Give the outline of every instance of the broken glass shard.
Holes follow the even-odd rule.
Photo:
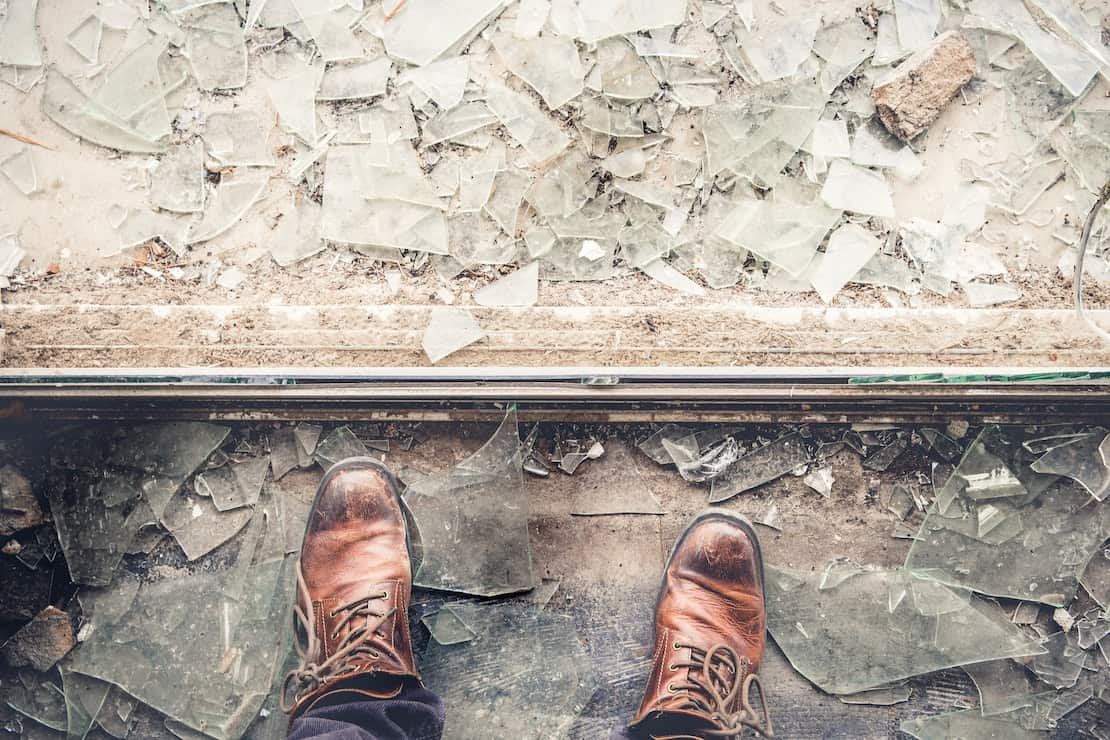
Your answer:
[[[271,256],[278,265],[288,266],[323,251],[325,245],[320,236],[320,223],[321,207],[313,200],[305,198],[292,211],[286,213],[273,233],[269,246]]]
[[[422,66],[460,50],[505,8],[505,0],[454,0],[447,5],[435,0],[408,0],[384,26],[383,42],[389,55],[417,66]]]
[[[549,35],[524,41],[504,33],[493,40],[494,47],[510,71],[525,82],[537,92],[552,111],[559,108],[582,93],[585,73],[581,63],[575,42],[567,37]]]
[[[267,145],[268,131],[259,115],[248,111],[214,112],[206,120],[204,138],[207,154],[223,166],[272,166],[277,163]]]
[[[325,470],[345,459],[353,457],[364,457],[369,455],[367,448],[349,427],[341,426],[332,431],[329,435],[319,442],[315,450],[315,456]]]
[[[124,220],[118,225],[119,243],[120,250],[137,246],[156,238],[160,239],[177,254],[185,253],[190,222],[186,218],[158,211],[144,210],[135,210],[126,212]]]
[[[1043,691],[1043,687],[1038,687],[1036,680],[1021,664],[1007,659],[966,665],[962,668],[973,679],[980,696],[980,708],[983,716],[991,716],[1001,714],[1032,705],[1034,696]]]
[[[835,480],[832,467],[827,465],[813,468],[803,477],[803,483],[827,499],[832,493],[832,486]]]
[[[1042,643],[1047,652],[1034,658],[1029,664],[1029,669],[1043,682],[1058,689],[1067,688],[1075,685],[1083,669],[1083,660],[1075,661],[1076,657],[1082,656],[1082,652],[1072,645],[1066,632],[1058,632],[1045,638]]]
[[[194,213],[203,210],[205,189],[204,151],[200,139],[175,147],[165,155],[151,173],[150,200],[152,206],[176,213]]]
[[[969,740],[987,740],[991,738],[1004,738],[1008,740],[1044,740],[1046,733],[1034,730],[1027,730],[1009,718],[982,716],[977,708],[953,713],[903,720],[899,727],[901,731],[918,740],[947,740],[951,738],[965,738]]]
[[[881,174],[852,164],[844,160],[838,159],[832,162],[824,185],[821,192],[821,197],[831,208],[884,218],[893,218],[895,214],[889,186]]]
[[[222,234],[239,222],[245,214],[263,195],[268,186],[270,173],[269,169],[251,168],[240,168],[233,173],[224,175],[205,211],[203,220],[191,227],[187,241],[190,245],[212,239]]]
[[[435,612],[424,616],[421,621],[429,631],[433,640],[438,644],[444,646],[454,645],[471,641],[476,637],[476,633],[470,629],[449,605],[445,605]]]
[[[51,69],[46,76],[46,82],[41,104],[43,112],[58,125],[77,136],[99,145],[124,151],[140,153],[157,153],[165,150],[165,145],[158,143],[124,122],[116,120],[110,112],[101,109],[85,96],[71,81],[55,71]]]
[[[812,285],[825,303],[830,303],[835,296],[871,259],[878,251],[881,246],[879,240],[866,230],[854,224],[849,223],[840,227],[830,236],[825,253],[816,258],[810,271]]]
[[[198,474],[194,483],[198,494],[211,498],[217,509],[222,512],[257,503],[270,461],[268,457],[259,457],[237,462],[231,462],[218,468]]]
[[[1014,286],[1003,283],[988,283],[964,282],[960,284],[969,302],[972,307],[987,307],[1015,301],[1022,298],[1022,291]]]
[[[515,406],[483,447],[448,471],[411,482],[404,494],[405,501],[415,520],[417,533],[423,555],[414,577],[414,584],[421,587],[486,596],[502,595],[530,589],[534,584],[528,530],[528,500],[523,485],[521,453]]]
[[[408,70],[398,78],[401,83],[412,83],[422,92],[436,103],[443,112],[456,107],[462,102],[466,84],[469,79],[469,61],[466,55],[434,62],[426,65]]]
[[[30,146],[23,146],[20,150],[0,162],[0,170],[23,195],[32,195],[38,188],[38,180]]]
[[[0,64],[24,67],[35,67],[43,64],[41,44],[36,24],[36,12],[38,0],[7,0],[4,14],[0,16]]]
[[[430,319],[422,340],[422,346],[430,362],[434,364],[454,353],[482,339],[486,336],[473,315],[464,309],[437,307],[432,310]]]
[[[935,609],[922,609],[918,599],[900,598],[892,606],[891,589],[895,583],[914,576],[899,570],[868,569],[844,580],[833,588],[819,589],[820,575],[767,566],[767,611],[769,631],[794,667],[817,686],[830,693],[851,694],[943,668],[994,659],[1038,655],[1044,650],[1005,619],[994,605],[974,599],[967,601],[957,598],[958,608],[938,614]]]
[[[514,237],[518,234],[521,217],[520,210],[531,181],[527,175],[515,169],[504,169],[496,175],[493,185],[493,191],[482,209],[496,222],[507,235]]]
[[[91,64],[97,64],[104,25],[98,16],[94,14],[88,16],[71,31],[66,37],[67,44]]]
[[[1054,477],[1038,474],[1029,468],[1030,454],[1021,448],[1018,430],[1004,432],[989,426],[969,448],[956,472],[941,487],[907,559],[907,568],[928,573],[930,578],[996,596],[1004,596],[1060,606],[1067,603],[1075,592],[1077,576],[1103,539],[1106,526],[1105,512],[1083,508],[1090,495],[1077,484],[1065,479],[1053,485]]]
[[[538,299],[538,288],[539,266],[538,262],[532,262],[525,266],[476,291],[473,296],[476,303],[483,306],[494,307],[523,307],[535,305]]]
[[[198,559],[225,543],[245,528],[252,518],[252,508],[244,507],[221,513],[210,498],[202,497],[187,491],[183,491],[170,500],[161,518],[162,523],[172,534],[189,561]]]
[[[384,56],[376,59],[348,64],[335,64],[328,67],[324,72],[315,97],[319,100],[334,101],[367,98],[384,95],[392,68],[392,62],[388,57]]]
[[[610,37],[653,29],[680,25],[686,18],[687,0],[656,0],[652,2],[631,2],[607,4],[590,3],[586,0],[553,0],[551,8],[551,25],[560,33],[572,35],[589,45]]]
[[[469,134],[498,122],[498,118],[493,114],[485,103],[475,101],[469,102],[438,114],[424,124],[422,135],[422,142],[425,147]]]
[[[895,16],[899,42],[903,50],[915,51],[928,45],[932,40],[940,23],[942,14],[942,5],[940,0],[894,0]]]
[[[898,178],[911,181],[921,173],[923,166],[917,156],[910,147],[888,133],[877,118],[873,118],[865,125],[858,127],[852,142],[850,158],[854,164],[892,170]]]
[[[328,62],[342,61],[362,58],[365,52],[362,44],[354,33],[347,7],[332,8],[315,3],[310,0],[292,0],[300,18],[316,46],[321,58]]]
[[[836,158],[846,158],[850,156],[850,143],[846,123],[842,120],[822,120],[817,122],[811,135],[812,137],[811,149],[814,156],[826,161]]]
[[[753,199],[740,201],[716,229],[716,235],[731,243],[744,248],[795,276],[801,275],[813,259],[819,245],[842,214],[838,211],[817,205],[804,206]]]
[[[821,71],[821,87],[824,92],[831,93],[866,59],[874,52],[876,45],[874,36],[865,24],[858,19],[852,19],[822,31],[816,40],[814,51],[825,60],[826,64]]]
[[[584,642],[570,618],[523,602],[451,604],[451,609],[477,634],[472,642],[444,647],[432,641],[420,659],[421,673],[428,686],[456,710],[448,715],[443,737],[484,737],[494,726],[498,735],[523,740],[568,736],[571,724],[577,719],[596,688]],[[486,680],[487,672],[505,677],[495,685]]]
[[[862,465],[865,469],[879,471],[886,471],[890,466],[908,447],[908,440],[903,438],[881,448],[864,459]]]
[[[65,699],[67,718],[67,738],[85,738],[93,727],[111,687],[109,683],[73,671],[64,665],[60,671]]]
[[[591,75],[598,78],[598,85],[590,84],[591,89],[597,89],[607,97],[621,101],[633,101],[651,99],[659,90],[659,85],[648,64],[626,40],[613,38],[606,40],[599,45],[597,52],[597,64]]]
[[[604,458],[590,465],[575,487],[571,513],[580,516],[592,516],[634,514],[664,514],[659,501],[644,478],[636,460],[627,446],[615,440],[607,444]]]
[[[774,480],[810,462],[811,457],[801,436],[795,432],[740,456],[720,477],[714,479],[710,499],[710,503],[718,503],[736,495]]]
[[[459,211],[466,213],[481,211],[492,194],[494,182],[500,172],[505,169],[505,147],[499,142],[490,148],[464,160],[460,165],[459,198]]]
[[[39,680],[36,675],[33,679],[28,672],[11,679],[6,685],[0,684],[0,699],[21,715],[47,728],[64,733],[67,728],[67,719],[64,692],[51,680]]]
[[[220,2],[202,6],[188,12],[181,19],[185,32],[184,54],[188,58],[198,85],[205,90],[214,90],[242,88],[246,84],[248,62],[247,51],[239,16],[232,4]]]
[[[909,686],[900,685],[888,687],[883,687],[837,697],[842,703],[881,706],[890,706],[908,701],[912,695],[912,691]]]
[[[306,66],[296,73],[284,79],[272,82],[269,87],[269,95],[283,129],[298,136],[304,143],[311,147],[317,144],[317,131],[315,102],[320,81],[321,69]]]
[[[1093,599],[1105,608],[1110,608],[1110,545],[1095,552],[1079,579],[1084,588]]]
[[[793,76],[810,55],[821,20],[820,15],[809,13],[800,17],[794,16],[763,19],[755,29],[737,28],[735,30],[742,52],[763,82],[769,82]]]
[[[1032,470],[1039,473],[1065,476],[1078,482],[1098,501],[1104,501],[1110,494],[1110,434],[1104,429],[1099,428],[1077,439],[1049,449],[1044,455],[1032,463]]]
[[[677,291],[691,295],[705,295],[705,290],[693,280],[662,259],[656,259],[637,267],[644,273],[655,280]]]
[[[568,146],[570,139],[548,117],[525,96],[491,80],[486,87],[486,102],[490,109],[510,134],[530,155],[534,164],[545,164],[559,155]]]

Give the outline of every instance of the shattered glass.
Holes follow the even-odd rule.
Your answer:
[[[710,503],[717,503],[774,480],[808,464],[812,459],[803,439],[795,432],[740,456],[720,477],[714,479],[710,496]]]
[[[17,189],[24,195],[31,195],[39,189],[36,171],[30,147],[25,146],[15,153],[0,161],[0,170]]]
[[[0,64],[27,67],[35,67],[43,64],[41,43],[35,23],[38,0],[6,0],[4,14],[0,16]]]
[[[1099,428],[1090,433],[1051,448],[1041,457],[1032,463],[1031,469],[1037,473],[1066,476],[1078,482],[1098,501],[1104,501],[1110,494],[1110,434],[1104,429]]]
[[[495,38],[493,42],[494,47],[511,72],[522,79],[539,94],[550,109],[554,110],[561,107],[582,93],[585,72],[581,64],[576,44],[569,38],[557,36],[545,36],[524,41],[506,34]]]
[[[604,456],[591,464],[580,477],[575,487],[571,513],[582,516],[594,516],[628,514],[664,514],[659,501],[644,478],[636,459],[626,445],[614,440],[606,444]],[[635,481],[632,485],[628,485],[629,480]]]
[[[369,454],[365,445],[348,426],[340,426],[319,441],[314,450],[314,455],[325,470],[345,459],[353,457],[364,457]]]
[[[244,214],[261,198],[269,185],[270,171],[263,169],[244,169],[237,170],[232,176],[224,176],[208,204],[201,221],[193,225],[187,238],[189,245],[212,239],[222,234],[240,222]]]
[[[1011,719],[1006,718],[982,716],[976,708],[952,713],[904,720],[899,727],[901,731],[918,740],[944,740],[957,737],[971,739],[1007,738],[1005,740],[1042,740],[1046,734],[1036,730],[1027,730]]]
[[[831,234],[824,254],[818,256],[810,270],[812,285],[824,302],[830,303],[835,296],[871,259],[881,249],[881,243],[871,233],[856,225],[848,223],[843,225]]]
[[[780,267],[792,276],[799,276],[806,270],[828,232],[841,216],[841,212],[817,205],[805,206],[761,200],[744,200],[737,204],[716,229],[715,235],[730,243],[743,248]]]
[[[175,147],[162,158],[151,174],[150,201],[151,205],[161,209],[177,213],[193,213],[202,211],[204,207],[205,187],[204,148],[199,139],[192,142]]]
[[[198,495],[211,498],[217,509],[222,512],[257,503],[270,462],[269,457],[258,457],[238,462],[232,462],[197,475],[194,485]]]
[[[435,612],[424,616],[421,620],[429,631],[433,640],[439,645],[446,646],[472,641],[477,635],[456,613],[449,605],[445,605]]]
[[[474,301],[483,306],[522,307],[535,305],[538,299],[539,263],[533,262],[474,292]]]
[[[865,569],[825,589],[818,588],[819,575],[768,566],[766,579],[768,629],[795,668],[820,688],[831,693],[851,694],[944,668],[989,660],[1038,655],[1044,651],[1037,642],[1026,636],[990,604],[976,599],[965,600],[945,586],[923,599],[911,597],[892,598],[895,589],[919,582],[913,573],[899,570]],[[937,598],[950,600],[951,604],[939,610]]]
[[[447,471],[410,482],[404,493],[404,500],[415,521],[421,556],[414,574],[414,584],[420,587],[486,596],[502,595],[527,590],[535,586],[528,532],[528,500],[523,486],[522,461],[516,413],[513,407],[489,440],[477,451]]]
[[[437,307],[432,310],[428,325],[423,335],[422,346],[430,362],[434,364],[462,349],[481,340],[486,336],[473,314],[464,309],[444,307]]]
[[[828,175],[821,192],[821,197],[830,208],[884,218],[893,218],[895,214],[890,188],[881,174],[852,164],[845,160],[837,159],[830,164]]]

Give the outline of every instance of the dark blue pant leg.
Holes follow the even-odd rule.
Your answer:
[[[372,699],[338,702],[314,707],[293,721],[289,727],[288,740],[441,740],[445,716],[443,704],[437,695],[416,683],[406,684],[398,696],[388,699]]]

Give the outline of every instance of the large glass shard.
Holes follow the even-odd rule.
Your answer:
[[[67,44],[91,64],[96,64],[98,60],[104,25],[100,18],[94,14],[88,16],[75,27],[66,37]]]
[[[135,120],[142,111],[156,105],[163,105],[164,89],[157,62],[169,45],[167,41],[157,37],[128,53],[106,76],[103,82],[91,98],[93,113],[98,108],[108,111],[117,119],[135,125]]]
[[[474,101],[456,107],[438,114],[425,123],[422,133],[422,142],[424,146],[431,146],[437,143],[469,134],[498,122],[498,118],[493,114],[485,103]]]
[[[321,207],[315,201],[306,198],[299,203],[294,210],[285,214],[274,233],[269,243],[270,254],[276,263],[282,266],[288,266],[323,251],[325,245],[320,236],[320,225]]]
[[[574,489],[574,499],[571,511],[573,515],[588,516],[630,514],[664,514],[659,501],[642,475],[637,461],[627,446],[619,441],[614,440],[606,443],[604,457],[591,463],[578,474],[579,480]]]
[[[538,262],[532,262],[525,266],[476,291],[473,296],[475,302],[482,306],[497,307],[523,307],[535,305],[538,299],[538,288],[539,266]]]
[[[190,245],[209,240],[222,234],[239,222],[245,214],[263,195],[269,183],[270,171],[266,169],[242,168],[231,174],[224,175],[204,214],[204,218],[192,227],[187,240]]]
[[[942,0],[894,0],[896,25],[900,45],[903,50],[915,51],[928,45],[933,39],[942,17]]]
[[[1036,21],[1024,3],[1013,3],[1006,0],[973,0],[969,5],[969,15],[964,17],[964,27],[982,28],[1018,38],[1052,75],[1074,96],[1080,96],[1099,69],[1098,62],[1081,49],[1042,28]]]
[[[422,92],[434,101],[439,108],[445,111],[453,108],[462,102],[466,84],[469,79],[469,60],[465,55],[435,62],[408,70],[397,79],[401,83],[412,83]]]
[[[209,115],[205,124],[204,140],[207,154],[220,164],[226,166],[272,166],[277,163],[267,145],[268,129],[258,115],[249,111],[218,112]]]
[[[825,253],[817,258],[810,269],[811,283],[824,302],[829,304],[835,296],[870,260],[882,246],[879,240],[866,230],[854,224],[845,224],[831,234]]]
[[[93,426],[61,437],[53,445],[49,467],[47,492],[59,539],[74,583],[106,586],[139,528],[158,519],[183,483],[223,441],[229,431],[226,427],[200,423],[183,422],[134,426],[114,438]]]
[[[437,307],[432,310],[429,322],[422,339],[422,346],[431,363],[434,364],[454,353],[484,338],[485,334],[472,314],[465,309],[441,307]]]
[[[737,39],[743,54],[763,82],[769,82],[793,76],[810,55],[821,19],[819,14],[812,13],[801,16],[776,17],[764,18],[754,30],[736,28]]]
[[[577,47],[573,40],[566,37],[549,35],[524,41],[507,34],[502,34],[494,39],[494,47],[510,71],[524,81],[540,95],[549,108],[553,110],[561,107],[582,93],[585,73],[580,60]]]
[[[315,102],[320,82],[322,70],[314,67],[305,66],[287,78],[271,83],[269,87],[269,96],[283,129],[298,136],[305,144],[311,147],[315,146],[318,141]]]
[[[0,16],[0,64],[28,67],[35,67],[43,64],[41,44],[36,24],[36,12],[38,0],[7,0],[4,14]]]
[[[960,738],[966,740],[1042,740],[1050,735],[1046,732],[1026,729],[1009,718],[993,717],[985,717],[980,714],[978,708],[947,714],[903,720],[898,728],[904,733],[918,740],[948,740],[952,738]]]
[[[507,235],[514,237],[518,236],[521,217],[521,208],[526,194],[531,184],[531,179],[521,171],[509,167],[496,174],[493,186],[493,193],[482,208],[501,228]]]
[[[253,527],[213,570],[143,583],[131,604],[118,615],[96,615],[96,628],[71,656],[72,670],[107,681],[187,727],[215,738],[239,738],[256,717],[273,685],[286,655],[288,635],[283,628],[291,611],[293,558],[272,557],[257,545],[266,525],[261,511]]]
[[[414,584],[421,587],[487,596],[501,595],[527,590],[534,586],[528,527],[528,499],[523,486],[522,461],[515,406],[483,447],[445,473],[425,477],[410,484],[403,495],[415,521],[422,558],[414,576]]]
[[[720,476],[714,479],[710,496],[710,503],[718,503],[743,492],[767,483],[796,470],[811,462],[812,458],[800,434],[792,433],[770,443],[751,451],[740,457]]]
[[[202,143],[197,139],[192,142],[175,147],[162,158],[151,174],[150,204],[158,208],[177,213],[195,213],[204,209],[205,183],[204,152]]]
[[[917,156],[910,147],[886,132],[879,120],[874,118],[866,124],[857,128],[852,144],[850,157],[854,164],[891,170],[899,177],[906,180],[912,180],[922,172],[923,166]]]
[[[270,461],[268,457],[258,457],[238,462],[230,462],[220,467],[198,474],[195,480],[194,486],[198,494],[211,498],[217,509],[222,512],[245,506],[251,506],[258,502]]]
[[[1018,661],[1006,660],[989,661],[963,666],[963,670],[971,677],[977,688],[980,696],[980,709],[983,716],[993,716],[1033,705],[1035,695],[1043,692],[1044,687],[1038,685],[1034,677]]]
[[[1032,463],[1031,469],[1039,473],[1065,476],[1078,482],[1098,501],[1104,501],[1110,494],[1110,434],[1105,429],[1099,428],[1088,434],[1050,449],[1041,457]]]
[[[403,140],[385,144],[331,147],[325,172],[321,233],[324,238],[351,244],[416,250],[437,254],[448,254],[447,223],[440,202],[427,180],[408,141]]]
[[[890,188],[881,174],[852,164],[844,160],[837,159],[832,162],[821,195],[825,203],[832,208],[884,218],[894,218],[895,214]]]
[[[1110,531],[1110,515],[1102,508],[1088,506],[1090,495],[1078,485],[1064,479],[1053,485],[1054,477],[1040,475],[1028,468],[1032,455],[1022,448],[1020,431],[988,427],[968,450],[956,471],[938,490],[936,499],[906,560],[907,567],[942,582],[996,596],[1003,596],[1062,606],[1075,594],[1078,574]]]
[[[157,153],[165,150],[165,145],[152,140],[136,129],[129,126],[124,122],[116,120],[110,112],[101,109],[93,103],[69,80],[53,69],[46,74],[46,82],[41,104],[43,112],[54,122],[74,135],[99,145],[124,151],[140,153]]]
[[[1084,588],[1093,599],[1105,608],[1110,609],[1110,544],[1095,552],[1079,579]]]
[[[597,684],[583,642],[571,618],[538,609],[526,601],[491,603],[453,603],[449,608],[477,634],[473,641],[447,646],[432,642],[420,659],[421,673],[425,683],[451,706],[443,737],[471,738],[495,736],[525,740],[568,736],[569,726],[584,708]],[[489,680],[491,674],[503,677],[495,683]]]
[[[242,88],[246,83],[248,62],[246,45],[238,14],[231,3],[220,2],[206,5],[190,11],[182,17],[182,24],[185,29],[185,43],[184,52],[190,63],[198,85],[205,90],[216,90]]]
[[[0,699],[19,714],[47,728],[65,733],[67,726],[66,706],[62,689],[52,680],[39,680],[36,675],[33,679],[29,673],[24,673],[0,684]]]
[[[316,99],[333,101],[375,97],[385,95],[392,66],[391,60],[384,56],[377,59],[352,64],[332,65],[325,70],[316,94]]]
[[[550,22],[559,33],[572,35],[579,40],[592,44],[607,38],[651,29],[678,26],[686,20],[687,0],[627,0],[623,2],[597,3],[586,0],[552,0]]]
[[[319,442],[315,450],[315,456],[325,470],[345,459],[353,457],[366,457],[369,453],[365,445],[349,427],[342,426],[337,428]]]
[[[787,271],[791,276],[800,276],[811,262],[825,236],[842,214],[838,211],[817,205],[805,206],[753,199],[740,201],[715,230],[717,236],[749,251]]]
[[[506,7],[506,0],[453,0],[449,3],[443,3],[438,0],[407,0],[384,27],[383,41],[389,55],[417,66],[423,66],[462,48]]]
[[[477,635],[456,613],[449,605],[445,605],[435,612],[424,616],[421,621],[427,628],[433,640],[439,645],[446,646],[472,641]]]
[[[635,50],[632,45],[622,39],[611,39],[600,44],[597,53],[597,63],[593,75],[599,78],[599,88],[607,97],[623,101],[634,101],[652,98],[659,90],[659,85],[648,64]],[[595,85],[591,84],[591,89],[596,89]]]
[[[904,597],[892,598],[892,594],[912,587],[919,579],[904,570],[865,569],[831,588],[819,589],[820,575],[767,566],[766,581],[768,627],[776,642],[796,669],[825,692],[843,694],[854,693],[937,670],[981,661],[1039,655],[1044,649],[1007,620],[996,606],[976,599],[966,600],[948,588],[929,593],[930,598]],[[946,600],[945,609],[937,609],[937,597]]]
[[[111,688],[109,683],[73,671],[66,665],[60,670],[65,699],[67,718],[67,727],[66,734],[68,738],[85,738],[93,727]]]
[[[570,143],[569,139],[529,98],[491,80],[486,86],[486,102],[490,109],[510,134],[530,155],[535,165],[544,164],[556,158]]]
[[[353,31],[350,15],[345,8],[322,7],[310,0],[291,0],[316,46],[321,58],[328,62],[343,61],[363,58],[365,51],[362,44]]]
[[[736,102],[716,104],[705,109],[703,124],[706,153],[707,175],[715,175],[727,169],[742,175],[769,182],[775,179],[809,137],[821,115],[827,98],[814,81],[795,82],[783,80],[759,86]]]

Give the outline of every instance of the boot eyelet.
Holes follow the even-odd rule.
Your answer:
[[[677,670],[677,666],[673,664],[672,664],[668,666],[668,670],[673,671]]]
[[[667,689],[668,693],[675,693],[675,690],[673,684],[669,683],[667,685]]]
[[[673,643],[673,647],[676,651],[677,650],[681,649],[679,645],[679,643],[675,642]]]
[[[387,599],[389,594],[385,591],[384,590],[381,594],[380,598]]]

